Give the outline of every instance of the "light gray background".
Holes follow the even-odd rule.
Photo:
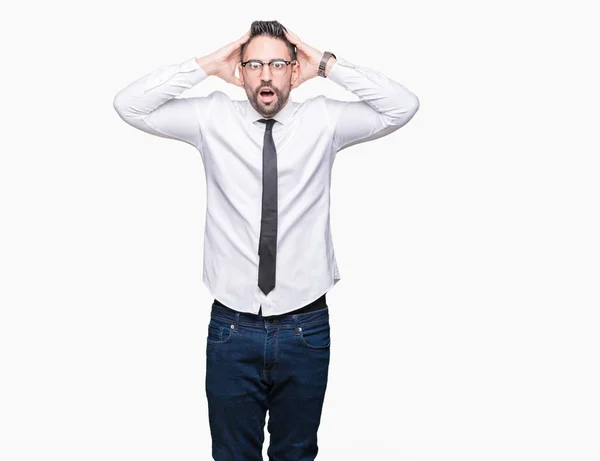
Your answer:
[[[3,105],[0,168],[0,458],[4,460],[178,461],[211,459],[207,406],[204,392],[206,332],[212,298],[201,281],[205,199],[204,173],[200,155],[188,144],[152,136],[126,125],[112,108],[113,97],[125,85],[157,68],[208,54],[240,37],[255,19],[280,21],[311,46],[384,73],[418,95],[421,106],[413,121],[388,137],[340,151],[334,165],[332,192],[332,231],[342,279],[328,295],[332,333],[330,377],[319,436],[319,460],[466,461],[598,460],[600,456],[599,291],[599,172],[597,46],[600,36],[590,2],[575,2],[567,9],[558,2],[289,2],[171,2],[124,1],[93,4],[66,1],[29,3],[3,16],[2,97]],[[350,101],[357,98],[331,81],[314,78],[291,93],[297,102],[319,94]],[[183,95],[204,95],[219,89],[238,99],[246,98],[243,90],[211,76]]]

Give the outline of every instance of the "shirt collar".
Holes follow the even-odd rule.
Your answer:
[[[281,124],[285,124],[289,123],[294,112],[293,102],[292,97],[290,92],[288,100],[285,106],[276,114],[272,118]],[[248,99],[245,102],[246,109],[245,116],[247,123],[252,123],[264,118],[266,118],[256,111]]]

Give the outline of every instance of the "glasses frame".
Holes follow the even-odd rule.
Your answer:
[[[259,75],[264,71],[264,65],[266,64],[268,65],[271,72],[273,72],[271,65],[274,62],[285,62],[286,66],[285,71],[286,73],[290,64],[294,62],[299,62],[296,60],[289,60],[289,61],[281,58],[277,58],[272,60],[268,62],[264,62],[259,60],[253,59],[248,60],[244,62],[241,62],[242,67],[245,69],[246,65],[251,62],[260,63],[261,65]]]

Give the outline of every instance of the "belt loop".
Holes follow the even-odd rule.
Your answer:
[[[239,321],[240,313],[238,312],[236,312],[234,321],[234,325],[233,325],[235,333],[236,332],[238,332],[239,325]]]
[[[299,334],[298,321],[298,315],[296,314],[293,315],[294,325],[294,334],[297,335]]]

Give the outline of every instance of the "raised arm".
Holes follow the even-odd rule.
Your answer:
[[[136,80],[117,93],[113,102],[113,106],[121,118],[130,125],[145,132],[158,136],[180,140],[199,148],[201,143],[200,120],[206,117],[214,92],[205,97],[176,98],[184,91],[199,83],[210,75],[215,75],[230,83],[243,87],[241,80],[235,76],[235,67],[240,60],[241,46],[249,39],[249,31],[240,38],[207,56],[199,58],[192,58],[178,64],[162,67]]]
[[[419,108],[419,101],[416,95],[399,83],[372,69],[357,66],[339,57],[327,74],[328,78],[356,95],[361,101],[346,101],[324,98],[329,114],[335,125],[334,137],[333,141],[335,150],[339,151],[350,146],[379,138],[394,132],[410,121]]]
[[[179,64],[162,67],[136,80],[117,93],[113,101],[113,105],[119,116],[128,124],[138,129],[153,135],[180,140],[197,147],[201,141],[199,126],[200,112],[207,109],[211,96],[188,98],[176,98],[179,94],[205,79],[208,75],[198,63],[194,57]]]
[[[408,122],[419,108],[419,101],[416,95],[402,85],[371,69],[357,66],[341,58],[331,57],[326,66],[325,76],[355,94],[361,101],[343,101],[322,97],[329,115],[335,126],[333,140],[336,152],[352,145],[382,137],[395,131]],[[296,46],[300,70],[299,76],[291,87],[295,88],[305,81],[318,75],[318,69],[323,53],[301,41],[293,32],[285,30],[288,40]]]

